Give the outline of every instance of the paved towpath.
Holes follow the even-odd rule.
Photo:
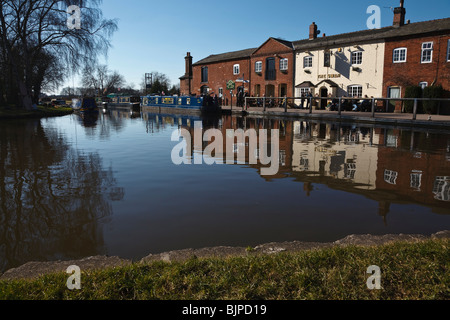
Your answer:
[[[337,111],[313,110],[311,114],[309,109],[294,109],[288,108],[287,112],[282,108],[267,108],[265,112],[263,108],[250,107],[246,110],[249,115],[279,116],[293,118],[319,119],[328,120],[353,121],[360,122],[392,124],[397,125],[424,126],[442,127],[450,129],[450,115],[438,115],[418,114],[417,113],[416,120],[413,120],[413,114],[407,113],[394,113],[376,112],[373,118],[371,112],[354,112],[342,111],[340,116]],[[244,108],[233,106],[232,111],[234,113],[241,113]],[[231,106],[223,106],[222,110],[231,110]]]

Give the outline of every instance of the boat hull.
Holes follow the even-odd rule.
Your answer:
[[[191,113],[195,114],[204,113],[217,113],[221,112],[221,108],[215,105],[204,100],[204,98],[190,97],[176,97],[154,96],[146,96],[141,98],[141,106],[151,111],[162,113]]]

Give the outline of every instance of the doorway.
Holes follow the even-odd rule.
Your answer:
[[[320,95],[322,98],[326,97],[324,98],[326,99],[321,99],[320,104],[320,109],[324,110],[327,105],[328,91],[328,89],[324,87],[323,86],[320,90]]]
[[[400,87],[389,87],[388,90],[388,98],[400,98],[401,94],[401,91]],[[386,112],[393,112],[396,110],[396,106],[399,102],[395,100],[389,100],[387,104]]]

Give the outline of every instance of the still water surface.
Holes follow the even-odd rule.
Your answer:
[[[215,119],[203,119],[193,116],[156,115],[148,112],[132,113],[127,110],[111,110],[94,118],[82,118],[78,115],[41,120],[1,121],[0,127],[0,272],[30,261],[66,260],[96,255],[109,255],[138,260],[148,254],[178,249],[217,246],[252,246],[273,241],[334,241],[351,234],[417,233],[426,235],[450,228],[450,136],[448,132],[414,131],[388,127],[225,116]],[[262,176],[259,164],[174,165],[171,160],[172,149],[179,143],[171,141],[172,133],[182,127],[192,132],[194,121],[202,121],[204,129],[214,127],[226,134],[226,129],[280,129],[280,169],[276,176]],[[249,153],[248,143],[234,145],[233,152],[243,148]],[[209,144],[205,142],[200,146],[193,146],[194,152],[200,152]]]

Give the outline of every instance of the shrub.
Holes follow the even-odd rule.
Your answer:
[[[443,98],[444,92],[443,88],[440,84],[439,86],[434,86],[426,87],[424,90],[424,98],[433,98],[437,99],[439,98]],[[439,105],[441,101],[423,101],[423,106],[424,112],[428,113],[429,114],[436,113]]]
[[[407,98],[422,98],[423,92],[421,87],[419,86],[409,86],[405,88],[405,93],[404,97]],[[404,108],[405,112],[410,113],[412,113],[414,108],[414,101],[404,101]],[[417,112],[420,113],[422,112],[422,103],[420,100],[418,103],[418,108]]]

